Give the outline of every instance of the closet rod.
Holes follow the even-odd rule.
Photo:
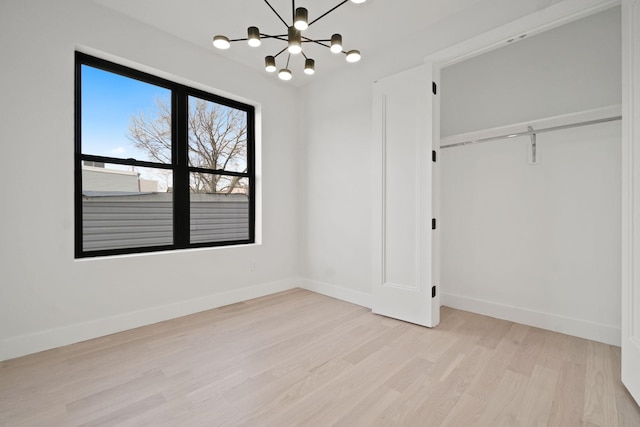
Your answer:
[[[582,126],[584,126],[613,121],[620,120],[623,116],[613,116],[605,118],[598,119],[551,127],[535,130],[529,127],[530,130],[524,132],[507,134],[498,136],[482,138],[474,140],[460,142],[441,146],[441,149],[461,146],[492,141],[504,139],[508,139],[521,136],[528,136],[537,134],[547,132]]]

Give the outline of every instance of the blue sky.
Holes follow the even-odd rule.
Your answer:
[[[138,160],[151,160],[144,151],[137,150],[127,138],[130,118],[140,112],[151,113],[155,110],[155,99],[159,98],[169,102],[170,98],[170,91],[166,89],[82,64],[82,153],[115,157],[134,158]]]

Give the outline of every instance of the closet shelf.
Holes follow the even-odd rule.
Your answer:
[[[621,107],[618,105],[609,107],[537,120],[530,122],[522,123],[485,130],[452,136],[440,139],[440,149],[456,147],[524,136],[530,136],[534,140],[536,134],[561,130],[571,128],[591,125],[619,120],[622,118],[621,113]],[[516,129],[522,129],[524,126],[528,130],[524,131],[519,131]]]

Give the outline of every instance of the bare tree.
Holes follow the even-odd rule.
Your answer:
[[[189,103],[188,125],[189,129],[188,154],[190,166],[221,171],[247,172],[247,131],[246,112],[190,96]],[[151,116],[141,112],[131,117],[128,137],[136,148],[146,151],[151,159],[168,164],[171,160],[171,112],[166,101],[156,98],[156,110]],[[246,192],[245,183],[241,177],[197,172],[190,175],[190,188],[192,192],[203,193],[221,193]]]

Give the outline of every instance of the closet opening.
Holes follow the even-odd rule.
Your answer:
[[[621,7],[613,7],[535,35],[513,38],[502,47],[440,69],[440,132],[439,175],[439,272],[442,305],[471,311],[615,345],[620,345],[621,257]]]

